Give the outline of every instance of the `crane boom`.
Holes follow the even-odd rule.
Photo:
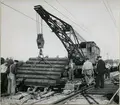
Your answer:
[[[54,32],[61,41],[66,49],[68,53],[68,57],[70,58],[75,57],[73,58],[78,58],[79,56],[79,60],[82,61],[85,59],[84,55],[81,49],[80,48],[78,39],[76,35],[75,31],[72,26],[62,20],[48,12],[40,5],[36,5],[38,6],[34,6],[35,11],[36,11],[47,24],[51,29],[53,33]],[[71,35],[74,38],[72,39],[71,40]]]

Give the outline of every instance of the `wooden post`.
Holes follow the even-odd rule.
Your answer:
[[[110,100],[107,105],[111,104],[112,103],[115,96],[119,91],[120,88],[118,88],[118,89],[115,93]]]

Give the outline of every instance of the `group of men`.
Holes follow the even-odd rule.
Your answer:
[[[4,60],[2,57],[1,59],[1,67],[0,65],[1,73],[1,93],[6,93],[11,95],[15,94],[16,89],[15,91],[16,87],[16,78],[15,80],[16,76],[15,78],[16,72],[17,61],[18,62],[17,60],[12,61],[14,60],[10,59]]]
[[[98,87],[103,88],[104,88],[104,75],[106,70],[105,63],[102,59],[101,55],[100,57],[99,55],[96,60],[96,64],[95,71],[92,63],[89,59],[90,58],[86,58],[86,60],[83,65],[82,68],[82,73],[84,76],[85,81],[88,86],[94,81],[95,78],[95,88],[100,88]],[[70,67],[68,75],[69,73],[69,80],[73,80],[74,78],[74,67],[75,65],[71,59],[69,65]]]

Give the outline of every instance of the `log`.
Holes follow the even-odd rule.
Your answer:
[[[21,78],[34,79],[51,79],[55,80],[60,79],[60,76],[50,75],[37,75],[31,74],[33,75],[25,74],[20,74],[16,75],[17,78]]]
[[[29,70],[23,70],[25,71],[21,70],[23,71],[18,70],[17,73],[18,74],[28,74],[41,75],[56,75],[61,76],[61,72],[57,72],[49,71],[41,71]]]
[[[59,61],[65,61],[69,59],[67,58],[44,58],[45,60],[50,61],[56,61],[54,60]],[[37,58],[29,58],[29,60],[40,60]]]
[[[25,81],[25,85],[30,86],[38,86],[43,87],[56,85],[56,81],[60,81],[60,78],[62,73],[65,69],[65,67],[68,63],[68,59],[66,58],[44,58],[44,60],[36,58],[29,58],[29,60],[20,67],[18,67],[17,72],[17,82],[23,81],[22,80],[23,78],[27,79]],[[45,63],[44,61],[45,59]]]
[[[45,86],[44,87],[48,86],[52,86],[56,85],[56,80],[44,79],[26,79],[25,81],[25,85],[30,86],[41,86],[39,87],[43,86],[41,87]],[[23,78],[19,78],[15,81],[20,82],[21,82]]]
[[[36,60],[37,61],[32,60],[34,61],[30,60],[32,61],[26,61],[27,64],[35,64],[33,63],[40,64],[48,64],[46,63],[51,64],[57,64],[64,65],[69,63],[66,61],[45,61],[47,62]]]
[[[24,64],[21,66],[26,67],[33,67],[46,68],[64,68],[66,66],[64,65],[57,65],[59,64],[54,65],[44,64]]]
[[[26,70],[30,70],[41,71],[47,71],[60,72],[64,71],[64,68],[38,68],[30,67],[32,68],[28,67],[19,67],[18,70],[22,71]]]

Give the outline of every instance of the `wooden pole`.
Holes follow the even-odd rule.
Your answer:
[[[115,93],[110,100],[107,105],[111,104],[112,103],[115,96],[119,91],[120,88],[118,88],[118,89]]]

